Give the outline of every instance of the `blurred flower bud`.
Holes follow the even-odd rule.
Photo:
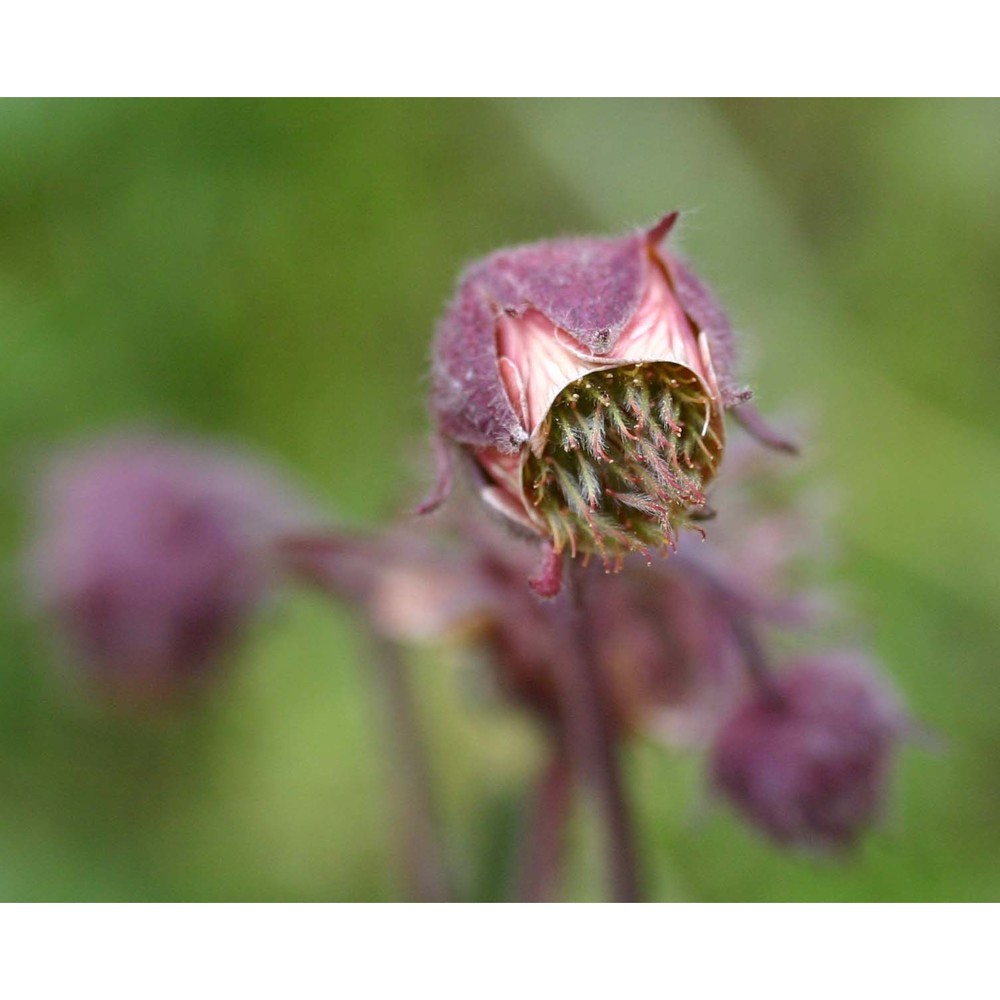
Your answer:
[[[116,695],[141,698],[168,695],[193,684],[228,650],[259,601],[271,576],[269,544],[285,527],[303,517],[303,508],[263,470],[235,456],[146,434],[117,437],[53,460],[41,487],[39,532],[28,558],[36,598],[55,618],[72,656],[86,665],[94,678]]]
[[[627,729],[672,745],[699,746],[707,742],[746,692],[748,679],[742,648],[731,626],[731,612],[702,578],[681,566],[648,567],[636,559],[630,560],[609,589],[604,576],[591,572],[588,603],[593,639],[608,675],[614,704]]]
[[[700,574],[690,572],[687,563],[671,560],[651,567],[635,555],[627,558],[621,572],[609,577],[594,563],[577,578],[588,613],[579,626],[585,631],[583,641],[594,648],[606,691],[613,728],[620,737],[641,733],[663,742],[687,746],[704,744],[746,692],[747,676],[739,643],[729,624],[730,611]],[[480,522],[468,526],[469,563],[463,572],[465,593],[484,595],[478,634],[472,636],[484,651],[500,692],[557,732],[564,724],[558,677],[560,658],[577,655],[577,647],[565,639],[565,615],[557,604],[538,601],[522,584],[535,556],[532,548],[510,538],[496,526]]]
[[[433,407],[441,435],[466,448],[483,472],[482,498],[517,524],[549,540],[555,552],[599,554],[606,567],[618,568],[623,553],[675,547],[678,528],[705,503],[705,487],[716,474],[724,449],[723,409],[745,399],[731,386],[732,334],[721,308],[685,265],[659,246],[676,221],[676,212],[651,229],[618,239],[577,239],[547,242],[497,252],[467,269],[439,329],[434,350]]]
[[[711,765],[713,785],[751,822],[781,844],[828,850],[849,848],[877,816],[884,798],[887,774],[895,746],[906,729],[904,714],[893,694],[853,656],[838,654],[804,660],[775,680],[773,690],[762,691],[727,720],[715,743]]]

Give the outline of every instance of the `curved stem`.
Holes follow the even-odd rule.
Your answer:
[[[782,698],[761,643],[752,617],[745,602],[735,590],[715,573],[696,561],[675,555],[677,560],[682,560],[689,571],[698,576],[728,613],[730,630],[742,654],[744,665],[753,683],[764,696],[778,704]]]
[[[743,610],[730,608],[730,629],[743,656],[743,661],[748,673],[762,695],[775,703],[783,701],[768,664],[754,626],[748,614]]]
[[[589,788],[594,798],[602,828],[604,857],[611,899],[621,902],[639,901],[639,890],[633,824],[625,796],[610,697],[589,626],[580,565],[571,561],[560,602],[569,656],[557,657],[554,667],[562,708],[568,750],[582,786]]]

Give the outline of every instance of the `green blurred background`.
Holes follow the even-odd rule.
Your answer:
[[[679,244],[719,290],[746,339],[747,372],[765,412],[812,413],[811,463],[836,487],[839,576],[914,712],[948,741],[945,752],[904,751],[889,821],[848,865],[786,856],[722,812],[702,816],[699,759],[638,746],[626,762],[639,801],[645,874],[653,898],[675,900],[968,900],[1000,898],[1000,710],[997,703],[998,471],[1000,264],[1000,104],[995,102],[631,101],[0,102],[0,450],[6,470],[0,518],[5,558],[0,626],[0,898],[11,900],[379,900],[399,897],[376,713],[362,649],[348,616],[306,595],[290,595],[268,613],[221,685],[192,713],[145,719],[116,717],[66,692],[40,628],[24,615],[17,561],[28,530],[24,485],[40,455],[68,437],[147,419],[246,443],[275,459],[343,519],[378,522],[423,484],[427,342],[462,263],[499,245],[580,231],[620,231],[674,207],[685,210]],[[526,724],[479,697],[462,666],[426,656],[413,664],[452,850],[467,899],[500,898],[536,749]],[[583,837],[567,891],[575,899],[596,894]]]

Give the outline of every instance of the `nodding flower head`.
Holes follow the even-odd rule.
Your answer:
[[[848,848],[877,816],[884,798],[886,780],[893,751],[908,724],[896,699],[868,669],[846,654],[814,658],[801,662],[778,678],[772,691],[763,691],[739,709],[720,731],[713,753],[712,777],[715,787],[751,822],[781,844],[830,850]]]
[[[685,265],[660,246],[676,219],[674,212],[651,229],[620,238],[553,241],[498,252],[473,265],[462,277],[457,293],[440,326],[434,349],[434,410],[441,434],[467,449],[483,471],[482,497],[509,519],[550,540],[556,552],[599,554],[607,567],[618,568],[625,552],[674,548],[678,529],[705,505],[705,488],[717,472],[726,442],[722,410],[744,398],[731,386],[732,336],[724,315],[711,295]]]
[[[269,578],[268,546],[285,521],[295,522],[303,511],[265,471],[232,455],[143,433],[119,436],[55,459],[42,483],[39,530],[28,563],[37,601],[54,616],[71,654],[111,693],[131,699],[167,696],[195,682],[227,651],[263,594]]]

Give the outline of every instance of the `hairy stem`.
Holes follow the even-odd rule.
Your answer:
[[[515,886],[515,898],[524,902],[549,902],[554,898],[562,866],[565,835],[571,800],[571,770],[569,762],[561,747],[555,746],[538,779],[525,828]]]
[[[560,599],[568,656],[556,657],[555,669],[562,709],[567,748],[581,784],[590,790],[596,806],[602,830],[604,859],[610,897],[620,903],[640,899],[632,819],[625,796],[609,694],[597,657],[588,618],[580,564],[574,561],[569,564],[564,592]]]

